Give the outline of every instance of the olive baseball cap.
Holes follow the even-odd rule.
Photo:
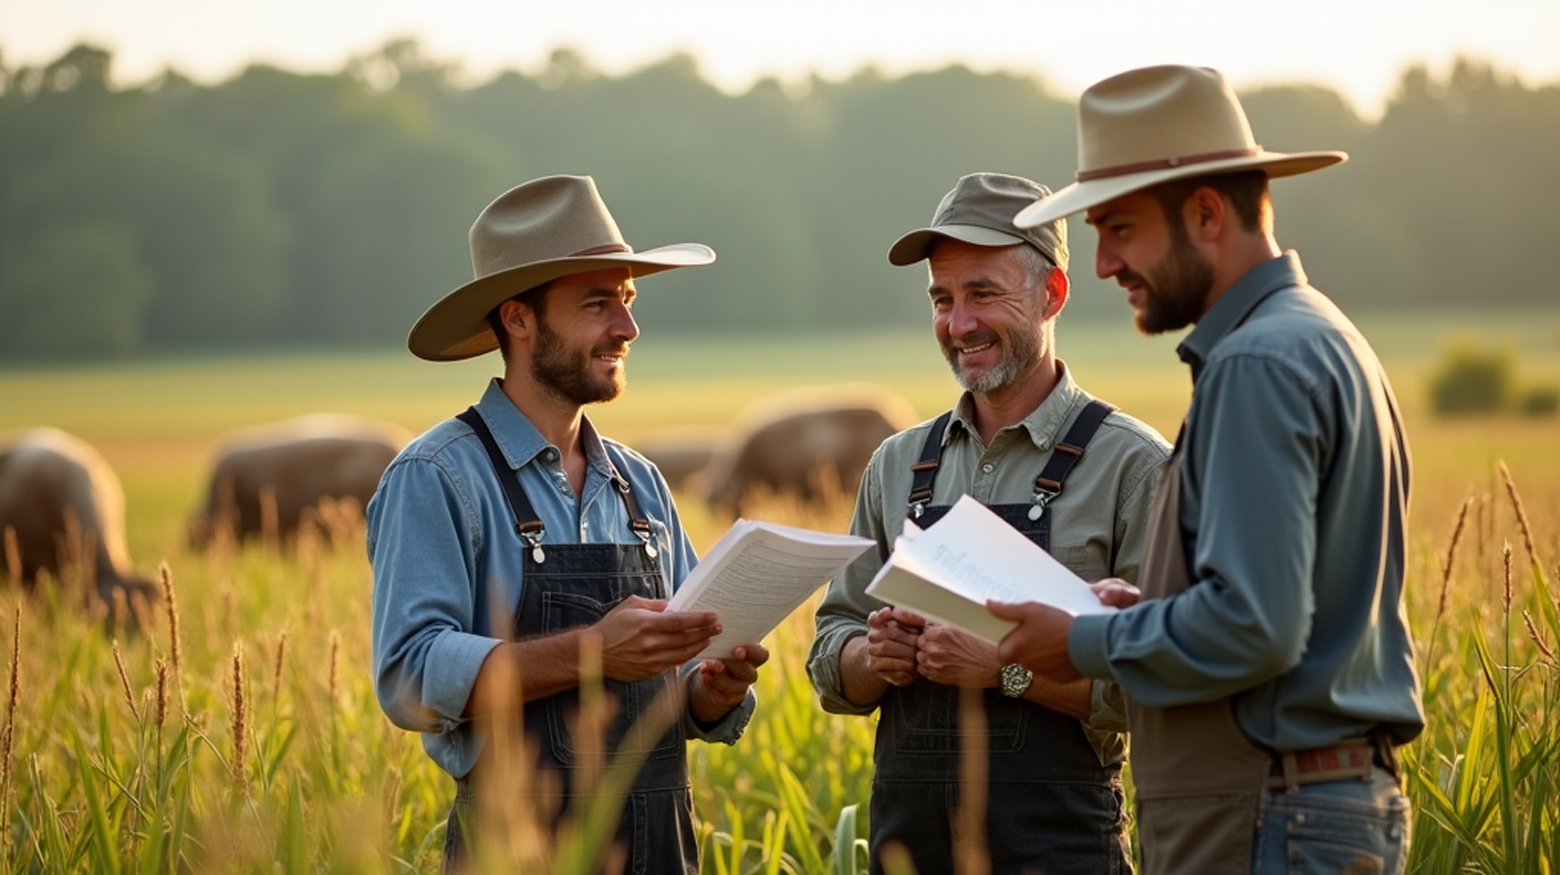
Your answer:
[[[963,176],[940,202],[929,226],[905,234],[892,245],[888,253],[889,262],[897,266],[906,266],[928,258],[934,245],[943,238],[951,238],[979,246],[1004,247],[1026,242],[1036,248],[1060,269],[1066,271],[1069,258],[1065,217],[1026,228],[1014,225],[1013,217],[1021,210],[1052,194],[1045,186],[1025,178],[998,173],[980,172]]]

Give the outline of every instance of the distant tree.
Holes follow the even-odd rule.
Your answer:
[[[0,258],[0,359],[12,361],[116,358],[142,349],[141,313],[153,290],[153,275],[138,258],[135,233],[127,227],[100,223],[79,223],[44,229],[34,234],[25,246],[11,247]]]

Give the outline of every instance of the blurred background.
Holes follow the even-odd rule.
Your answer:
[[[510,185],[547,173],[591,173],[633,246],[700,240],[718,250],[718,266],[651,284],[638,312],[647,337],[845,333],[924,325],[921,272],[890,269],[883,254],[895,236],[922,223],[959,174],[982,169],[1019,173],[1060,188],[1075,170],[1075,94],[1093,80],[1128,67],[1171,60],[1221,67],[1241,92],[1259,142],[1271,150],[1344,149],[1352,159],[1340,169],[1274,185],[1281,244],[1300,249],[1313,281],[1353,313],[1533,312],[1560,299],[1547,245],[1560,220],[1560,6],[1550,3],[1286,3],[1113,4],[1110,12],[1009,3],[794,3],[781,12],[744,3],[140,3],[0,1],[0,361],[14,365],[219,351],[397,349],[421,310],[471,277],[464,233],[481,207]],[[1128,320],[1119,291],[1092,278],[1092,233],[1075,218],[1072,320]]]

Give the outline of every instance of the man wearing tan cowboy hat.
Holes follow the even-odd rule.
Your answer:
[[[643,759],[618,823],[616,853],[642,871],[697,873],[698,855],[684,751],[685,737],[732,743],[754,709],[751,685],[768,654],[760,646],[738,647],[734,659],[688,662],[720,628],[715,614],[665,612],[665,602],[696,561],[664,479],[640,454],[599,435],[581,408],[616,397],[623,389],[626,358],[638,330],[631,313],[637,276],[711,263],[715,253],[700,244],[679,244],[638,252],[626,245],[590,177],[556,176],[521,184],[487,205],[469,232],[475,279],[435,303],[412,328],[408,347],[420,358],[448,362],[500,349],[504,368],[474,407],[416,438],[388,468],[368,509],[368,545],[374,573],[373,640],[376,692],[387,715],[400,727],[423,733],[425,751],[459,783],[444,850],[447,869],[469,857],[529,845],[524,839],[473,842],[487,823],[478,796],[497,797],[544,827],[584,806],[598,782],[591,750],[621,751]],[[575,738],[582,682],[600,678],[616,707],[595,737]],[[539,751],[539,771],[526,776],[502,768],[518,751],[500,742],[514,735],[522,701],[525,736]],[[642,715],[654,726],[656,701],[686,702],[653,731],[629,730]]]
[[[1022,624],[1001,643],[1001,654],[1059,682],[1083,676],[1116,680],[1128,696],[1141,845],[1148,873],[1287,872],[1299,861],[1306,872],[1402,871],[1408,839],[1408,805],[1398,786],[1394,748],[1420,734],[1423,716],[1402,599],[1409,463],[1404,431],[1386,374],[1363,336],[1331,302],[1308,284],[1297,254],[1281,250],[1274,237],[1267,178],[1308,172],[1346,160],[1339,152],[1275,153],[1256,145],[1241,107],[1225,80],[1212,69],[1166,66],[1126,72],[1090,87],[1080,99],[1079,181],[1017,214],[1017,225],[1030,226],[1083,210],[1098,234],[1095,272],[1124,286],[1139,329],[1152,334],[1196,324],[1177,350],[1192,372],[1193,395],[1176,451],[1157,490],[1151,534],[1139,579],[1142,601],[1115,614],[1074,618],[1037,604],[993,605],[993,612]],[[1137,599],[1124,582],[1106,582],[1101,599],[1123,606]]]
[[[819,607],[808,671],[826,711],[879,716],[871,806],[870,864],[881,873],[885,848],[901,844],[920,872],[950,872],[972,839],[985,848],[993,872],[1103,873],[1129,870],[1120,771],[1125,755],[1123,706],[1115,684],[1082,680],[1057,685],[999,660],[995,646],[864,593],[908,518],[925,527],[937,521],[962,494],[971,494],[1081,576],[1136,578],[1145,540],[1151,490],[1170,448],[1155,431],[1084,392],[1055,350],[1055,323],[1068,298],[1066,225],[1060,220],[1021,230],[1011,224],[1013,213],[1050,192],[1031,180],[991,172],[963,176],[937,207],[930,225],[902,236],[887,253],[895,266],[928,261],[933,331],[964,393],[950,412],[887,439],[874,455],[860,485],[851,533],[873,539],[879,546],[836,577]],[[985,798],[959,806],[961,751],[973,741],[959,721],[961,688],[979,690],[985,713],[988,789]],[[984,810],[977,835],[954,824],[957,814]]]

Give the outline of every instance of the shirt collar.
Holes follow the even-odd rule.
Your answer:
[[[1047,450],[1056,442],[1056,438],[1064,424],[1068,421],[1075,407],[1085,400],[1082,391],[1073,379],[1064,361],[1059,358],[1056,362],[1060,376],[1057,384],[1042,403],[1019,423],[1005,428],[1015,428],[1021,426],[1027,430],[1031,441],[1042,451]],[[943,435],[944,446],[948,443],[957,427],[971,434],[976,434],[974,427],[974,401],[972,393],[966,391],[961,395],[948,428]]]
[[[1235,282],[1209,309],[1177,348],[1179,357],[1190,366],[1195,381],[1212,350],[1224,337],[1237,328],[1268,295],[1282,288],[1305,284],[1307,280],[1296,251],[1288,250],[1279,256],[1259,264]]]
[[[503,392],[500,377],[491,380],[477,406],[478,412],[488,425],[508,464],[516,470],[532,462],[538,455],[553,447]],[[587,416],[582,415],[581,440],[589,466],[610,477],[611,467],[599,434]]]

